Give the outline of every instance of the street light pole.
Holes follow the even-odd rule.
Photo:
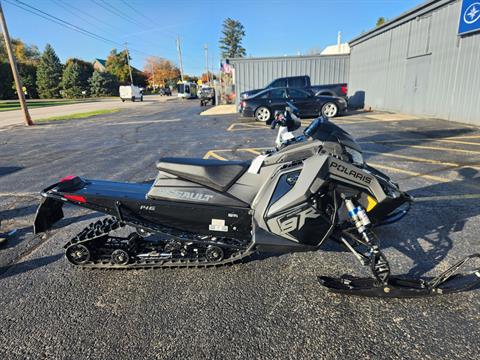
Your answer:
[[[21,80],[18,71],[16,60],[13,52],[9,34],[6,23],[1,3],[0,1],[0,20],[1,26],[4,36],[5,41],[5,45],[12,71],[20,104],[24,115],[26,125],[29,126],[35,125],[34,124],[31,119],[25,99],[24,95]]]

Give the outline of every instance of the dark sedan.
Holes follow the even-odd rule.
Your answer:
[[[314,96],[311,92],[300,89],[286,88],[275,88],[265,90],[247,99],[241,101],[239,110],[243,117],[254,117],[259,121],[266,122],[271,120],[276,110],[284,111],[287,101],[293,103],[300,111],[300,116],[305,118],[308,117],[315,117],[321,114],[329,117],[333,117],[346,110],[347,104],[343,98],[327,96]]]

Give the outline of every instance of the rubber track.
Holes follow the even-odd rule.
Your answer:
[[[206,260],[199,260],[179,259],[171,260],[167,259],[163,260],[138,260],[134,263],[123,265],[112,264],[111,262],[106,260],[90,261],[84,264],[79,265],[73,264],[73,265],[87,269],[111,269],[115,270],[134,269],[169,268],[197,268],[218,267],[233,264],[239,262],[249,256],[254,252],[254,244],[252,241],[245,250],[236,255],[218,262],[210,262]],[[106,236],[112,231],[125,226],[125,223],[120,222],[114,217],[109,217],[91,224],[85,228],[63,247],[67,250],[71,246],[84,243],[89,242],[101,237]]]

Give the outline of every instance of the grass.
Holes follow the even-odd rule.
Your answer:
[[[113,113],[120,111],[119,107],[118,108],[110,109],[99,110],[87,112],[76,113],[67,115],[59,116],[55,116],[47,118],[37,119],[34,120],[35,123],[48,122],[50,121],[67,120],[82,119],[100,115],[103,115]]]
[[[37,108],[51,106],[55,106],[72,104],[86,102],[91,102],[97,100],[80,99],[76,100],[72,99],[68,99],[64,100],[27,100],[27,106],[30,108]],[[5,111],[18,110],[20,109],[20,105],[18,101],[0,101],[0,112]]]

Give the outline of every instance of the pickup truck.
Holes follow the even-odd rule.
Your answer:
[[[311,85],[310,78],[307,74],[303,76],[299,76],[285,77],[276,79],[269,84],[263,89],[257,89],[243,92],[240,94],[241,100],[246,99],[266,89],[282,87],[299,88],[310,91],[317,96],[332,96],[341,97],[347,100],[347,92],[348,88],[346,83],[333,84],[323,85]]]

